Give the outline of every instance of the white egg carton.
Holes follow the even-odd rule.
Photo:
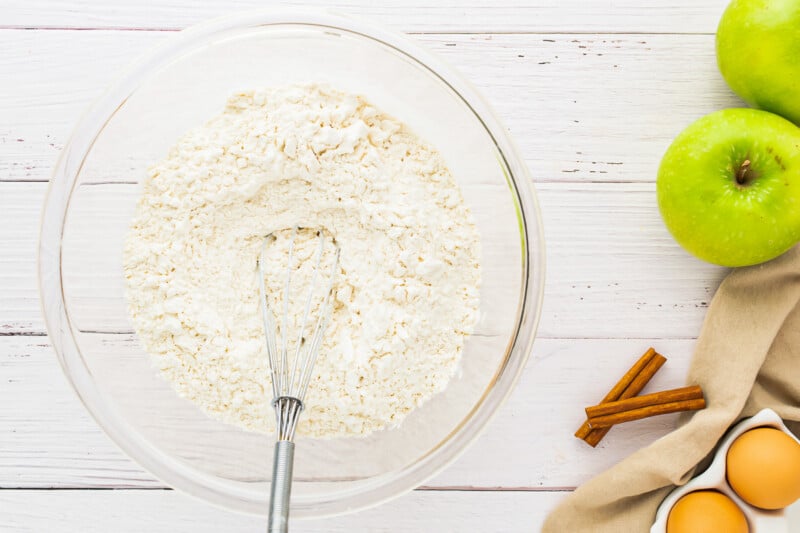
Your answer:
[[[651,528],[650,533],[665,533],[668,515],[672,508],[679,499],[687,493],[699,490],[716,490],[730,497],[743,511],[748,521],[750,533],[789,533],[789,527],[784,510],[769,511],[756,508],[744,502],[733,490],[729,485],[726,478],[726,458],[727,452],[734,440],[743,433],[757,427],[773,427],[784,432],[800,444],[800,442],[786,427],[780,417],[770,409],[764,409],[752,417],[742,421],[731,429],[723,439],[710,466],[701,474],[671,492],[660,505],[657,513],[655,522]]]

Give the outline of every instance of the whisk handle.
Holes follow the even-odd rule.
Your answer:
[[[274,450],[273,471],[271,487],[269,516],[268,533],[288,533],[289,510],[295,445],[292,441],[280,440],[276,442]]]

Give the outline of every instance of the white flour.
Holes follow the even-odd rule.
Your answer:
[[[259,310],[256,260],[265,234],[295,225],[327,228],[341,245],[341,266],[334,307],[297,433],[320,437],[362,435],[398,424],[406,414],[445,387],[457,368],[463,346],[478,317],[480,271],[478,234],[454,180],[439,154],[395,119],[382,113],[362,98],[319,86],[295,86],[240,94],[231,97],[224,112],[179,139],[167,158],[152,167],[125,244],[124,265],[130,313],[139,337],[161,371],[179,392],[214,418],[252,430],[273,431],[274,419],[264,336]]]

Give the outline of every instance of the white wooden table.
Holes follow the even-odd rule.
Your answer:
[[[742,105],[726,88],[715,67],[713,34],[726,0],[507,0],[496,7],[490,0],[315,0],[304,4],[335,6],[405,31],[454,64],[484,92],[515,136],[533,172],[543,211],[548,265],[545,304],[533,358],[515,392],[483,436],[455,464],[416,491],[373,510],[321,522],[297,522],[294,531],[445,532],[537,531],[546,513],[577,484],[669,431],[676,421],[668,416],[615,428],[596,450],[571,437],[582,418],[582,407],[598,400],[639,354],[652,344],[670,359],[651,387],[671,387],[682,381],[706,307],[725,271],[691,258],[673,242],[659,219],[653,184],[660,156],[673,137],[693,119],[718,108]],[[39,307],[35,269],[39,215],[52,165],[82,110],[132,58],[189,24],[236,9],[266,5],[265,0],[0,0],[0,531],[63,532],[263,532],[261,520],[232,514],[171,491],[117,450],[80,405],[61,372],[47,338]]]

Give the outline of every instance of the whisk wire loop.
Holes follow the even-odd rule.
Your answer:
[[[293,361],[289,361],[289,313],[292,287],[295,283],[292,276],[298,260],[295,245],[298,232],[302,227],[294,226],[288,244],[287,269],[283,282],[284,295],[280,320],[280,340],[276,334],[278,321],[271,309],[266,294],[266,254],[269,246],[277,240],[275,234],[270,234],[264,238],[258,262],[259,274],[260,303],[272,383],[273,400],[283,397],[294,397],[302,402],[308,389],[323,338],[333,308],[333,293],[340,262],[340,247],[335,238],[327,237],[322,229],[316,231],[318,241],[313,256],[313,269],[307,293],[304,300],[302,316],[298,329]],[[323,257],[327,246],[332,247],[333,251],[330,267],[323,269]],[[322,277],[327,277],[327,282],[323,287],[325,291],[318,295],[318,287]],[[320,305],[314,309],[315,295],[322,298]],[[318,315],[312,319],[314,311]]]
[[[258,263],[258,267],[259,273],[258,277],[260,293],[260,306],[265,335],[266,345],[269,361],[270,376],[273,392],[273,398],[279,398],[280,392],[277,374],[278,365],[277,356],[277,345],[275,336],[276,326],[276,319],[269,306],[266,299],[265,276],[265,255],[268,245],[275,240],[274,235],[269,235],[263,240]]]
[[[291,282],[292,274],[294,267],[294,247],[297,234],[299,228],[296,224],[292,229],[292,235],[289,244],[283,304],[282,324],[281,331],[282,343],[280,363],[279,392],[279,396],[289,395],[288,368],[288,323]],[[266,294],[263,294],[261,300],[266,300]]]
[[[303,358],[304,363],[301,375],[301,379],[299,389],[299,398],[303,401],[309,386],[313,368],[319,353],[323,335],[331,315],[330,310],[332,303],[333,288],[338,270],[340,255],[340,249],[336,244],[335,255],[329,274],[329,280],[325,298],[322,304],[322,308],[328,311],[319,313],[314,329],[311,341],[306,348],[307,353]]]
[[[302,401],[304,399],[305,389],[299,387],[307,363],[306,359],[308,348],[305,335],[308,319],[318,280],[320,276],[320,267],[325,246],[325,236],[319,231],[317,232],[318,244],[314,263],[314,270],[304,308],[302,321],[299,329],[294,358],[289,385],[289,390],[296,397]],[[301,360],[306,363],[301,368],[300,364]],[[302,374],[297,375],[299,369]],[[327,302],[323,302],[323,309],[325,304]]]

